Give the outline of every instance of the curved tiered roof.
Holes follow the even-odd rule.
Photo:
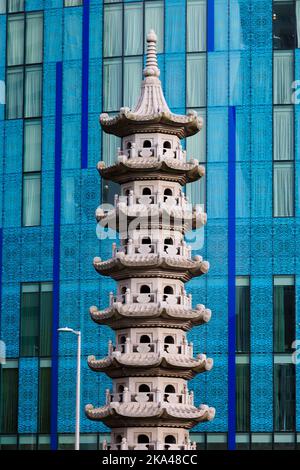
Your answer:
[[[119,183],[125,183],[130,181],[143,180],[156,180],[158,179],[177,182],[183,185],[196,181],[205,175],[205,168],[199,164],[198,160],[194,159],[187,162],[181,161],[171,158],[159,158],[155,157],[147,158],[140,158],[140,157],[129,159],[124,156],[119,158],[118,162],[108,167],[106,165],[103,161],[98,162],[97,168],[101,176],[106,179]]]
[[[117,115],[112,117],[105,113],[101,114],[100,119],[101,126],[105,132],[121,137],[139,133],[152,132],[157,132],[175,135],[181,138],[192,136],[202,128],[202,120],[196,113],[192,111],[186,115],[178,115],[171,112],[166,102],[159,79],[160,71],[158,67],[156,50],[157,38],[155,33],[152,29],[147,36],[147,55],[146,66],[143,72],[144,78],[142,83],[140,96],[136,106],[132,111],[127,107],[123,107]]]
[[[142,228],[144,222],[148,228],[148,220],[150,216],[153,220],[152,228],[154,228],[156,219],[159,226],[167,229],[171,228],[175,230],[179,230],[183,233],[192,230],[200,228],[207,223],[207,214],[201,210],[197,211],[195,207],[192,211],[187,208],[174,206],[154,204],[149,205],[137,204],[130,206],[124,204],[120,204],[116,207],[105,213],[102,209],[97,209],[96,213],[96,217],[101,226],[110,228],[117,231],[124,231],[127,226],[125,222],[138,219]]]
[[[212,420],[215,415],[215,409],[206,405],[202,405],[198,408],[192,405],[184,404],[154,403],[140,403],[129,402],[125,403],[113,403],[99,408],[95,408],[91,405],[85,406],[85,411],[88,417],[93,420],[100,420],[109,426],[114,427],[141,426],[162,426],[167,427],[178,426],[189,429],[198,423]]]
[[[163,254],[141,254],[127,255],[120,251],[116,256],[103,262],[99,257],[94,258],[94,267],[98,273],[105,276],[109,276],[116,280],[119,280],[130,277],[145,277],[145,268],[147,268],[147,277],[157,277],[179,279],[185,282],[196,276],[200,276],[208,272],[209,267],[209,263],[203,260],[201,256],[196,256],[192,259],[189,259],[184,256]]]
[[[116,378],[128,376],[129,377],[137,376],[141,377],[148,376],[179,377],[187,380],[192,378],[197,374],[211,370],[213,366],[213,359],[207,358],[205,354],[200,355],[195,359],[189,356],[180,354],[140,353],[124,353],[116,352],[109,356],[98,360],[93,356],[89,356],[88,360],[88,364],[91,369],[98,372],[105,372],[110,378]]]
[[[165,305],[163,306],[159,303],[140,304],[136,303],[123,304],[119,302],[115,302],[112,306],[100,311],[94,305],[90,309],[90,313],[92,320],[99,324],[107,325],[114,329],[136,327],[154,327],[158,326],[162,327],[179,328],[186,331],[192,328],[192,326],[199,325],[206,323],[211,319],[211,310],[206,309],[204,305],[199,304],[193,309],[179,305]]]

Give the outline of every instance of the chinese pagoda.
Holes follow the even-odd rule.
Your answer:
[[[122,138],[122,147],[118,150],[117,163],[107,168],[103,162],[98,162],[98,171],[103,178],[120,184],[120,195],[115,196],[114,207],[110,210],[98,208],[96,212],[97,221],[102,226],[119,231],[120,247],[113,243],[111,259],[104,261],[98,257],[94,258],[94,267],[99,274],[110,277],[117,281],[117,293],[110,293],[108,309],[100,310],[91,306],[90,313],[92,320],[101,325],[109,325],[115,332],[115,345],[109,340],[107,357],[100,359],[90,356],[87,363],[93,371],[106,373],[112,380],[112,390],[106,390],[105,405],[97,408],[88,404],[85,409],[88,419],[101,421],[111,428],[111,441],[109,446],[105,441],[102,448],[114,450],[192,450],[197,446],[189,440],[189,430],[198,423],[213,419],[216,410],[206,405],[195,406],[193,391],[189,391],[187,381],[199,373],[212,369],[213,361],[202,353],[194,357],[192,343],[187,341],[187,332],[195,325],[200,325],[210,321],[211,311],[201,304],[192,307],[192,296],[185,291],[185,283],[193,277],[205,274],[209,268],[209,263],[200,256],[191,257],[191,247],[183,240],[186,232],[203,226],[206,222],[206,215],[200,206],[191,207],[183,191],[184,186],[201,178],[204,174],[204,170],[194,158],[188,161],[180,141],[197,133],[202,128],[202,121],[195,111],[184,115],[173,114],[168,107],[162,90],[156,52],[157,35],[151,30],[147,36],[147,56],[139,100],[133,111],[126,107],[121,108],[119,114],[113,117],[101,113],[100,124],[105,132]]]

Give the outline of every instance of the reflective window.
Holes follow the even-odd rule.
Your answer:
[[[245,432],[249,430],[250,426],[250,370],[249,363],[237,363],[236,366],[236,432]]]
[[[187,52],[191,52],[206,51],[206,0],[187,0]]]
[[[18,369],[16,361],[8,361],[1,366],[0,373],[0,433],[16,433],[18,429]]]
[[[51,356],[52,318],[52,283],[23,283],[21,290],[21,321],[20,344],[20,355],[28,357],[39,356]]]
[[[275,363],[274,366],[274,431],[294,431],[295,427],[295,365],[290,363]]]
[[[7,119],[16,119],[24,117],[37,117],[41,116],[42,106],[42,70],[43,50],[43,12],[31,12],[14,15],[8,15],[7,22],[7,62],[6,79],[7,83],[6,90],[6,115]]]
[[[273,301],[274,317],[274,330],[273,328],[274,336],[274,352],[279,353],[292,352],[292,343],[295,338],[295,320],[296,322],[295,313],[295,285],[293,276],[274,276],[274,297]]]
[[[64,6],[67,7],[79,6],[83,5],[83,0],[64,0]]]
[[[51,366],[41,364],[39,376],[39,433],[50,433],[51,409]]]
[[[249,352],[250,348],[250,282],[248,276],[240,276],[236,278],[236,352]]]
[[[294,1],[273,1],[273,45],[274,49],[294,49],[297,44],[297,29],[296,22],[295,5]]]

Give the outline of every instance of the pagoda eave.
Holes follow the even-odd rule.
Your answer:
[[[175,328],[180,328],[185,331],[190,330],[193,326],[205,324],[211,319],[211,310],[206,308],[201,304],[197,305],[195,310],[179,306],[161,306],[158,304],[123,304],[119,302],[115,302],[112,306],[100,311],[94,305],[90,309],[90,313],[92,320],[96,323],[110,326],[114,330],[126,327],[155,327],[157,326]]]
[[[140,180],[162,180],[176,182],[180,183],[183,186],[188,183],[196,181],[205,175],[205,168],[195,159],[187,163],[177,161],[173,159],[143,158],[127,159],[125,156],[112,166],[106,167],[103,161],[98,162],[97,168],[100,174],[104,179],[113,181],[120,184]]]
[[[194,277],[208,273],[209,265],[208,261],[203,261],[201,257],[196,257],[192,260],[186,258],[182,256],[173,256],[152,254],[144,255],[140,254],[136,255],[126,255],[122,253],[118,253],[115,257],[103,262],[100,258],[94,258],[94,267],[97,272],[102,275],[111,277],[116,280],[121,280],[127,278],[137,278],[145,276],[145,268],[147,271],[147,277],[153,277],[177,279],[186,282]]]
[[[105,113],[101,113],[99,120],[103,130],[107,133],[123,138],[124,137],[135,134],[148,132],[149,133],[160,133],[174,135],[181,139],[192,136],[198,132],[203,127],[203,120],[194,111],[187,115],[176,115],[172,113],[164,112],[160,112],[150,115],[145,116],[133,112],[128,108],[121,108],[120,113],[112,117]]]
[[[213,360],[203,355],[196,359],[178,354],[167,354],[163,356],[158,353],[145,354],[139,353],[120,353],[97,360],[93,355],[88,358],[88,366],[93,370],[97,372],[105,372],[109,377],[114,378],[124,376],[130,377],[135,376],[169,376],[176,375],[186,379],[194,378],[197,374],[211,370],[213,366]]]
[[[212,420],[215,415],[215,409],[206,405],[202,405],[198,408],[188,405],[175,405],[159,403],[113,403],[99,408],[95,408],[91,405],[85,406],[85,412],[88,418],[97,421],[101,421],[111,428],[118,427],[125,427],[129,426],[134,427],[145,426],[179,427],[190,429],[200,422],[204,422]]]
[[[140,208],[142,207],[135,207],[129,208],[126,206],[114,209],[102,215],[98,211],[96,217],[100,226],[107,227],[120,233],[124,231],[124,222],[126,221],[130,222],[139,219],[139,225],[142,227],[147,225],[150,216],[154,221],[152,228],[157,224],[158,227],[163,227],[168,230],[179,230],[183,234],[189,231],[198,229],[204,226],[208,220],[205,212],[191,212],[180,209],[162,208],[157,206]]]

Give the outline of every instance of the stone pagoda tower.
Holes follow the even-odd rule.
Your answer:
[[[153,30],[147,35],[147,57],[140,97],[134,110],[122,108],[117,116],[110,117],[106,114],[100,115],[100,122],[104,131],[122,138],[122,148],[118,150],[117,163],[107,168],[103,162],[98,163],[98,169],[102,177],[120,184],[120,195],[116,196],[113,210],[97,209],[96,216],[100,225],[118,230],[121,242],[119,248],[113,242],[111,259],[104,261],[96,257],[93,265],[99,274],[111,277],[117,281],[117,292],[110,295],[108,308],[101,311],[92,306],[90,312],[92,319],[100,325],[109,325],[116,333],[115,344],[108,342],[108,355],[104,359],[88,358],[89,367],[94,371],[106,373],[112,380],[112,390],[106,390],[106,404],[100,408],[86,405],[86,416],[92,420],[101,420],[112,429],[110,450],[123,449],[195,449],[195,444],[190,443],[188,430],[198,423],[213,419],[216,410],[205,405],[195,406],[193,392],[188,390],[187,381],[197,374],[211,369],[214,362],[202,353],[193,358],[193,345],[187,341],[186,333],[193,327],[209,321],[212,312],[200,304],[193,308],[191,295],[186,293],[185,282],[208,271],[209,264],[199,256],[191,257],[191,249],[183,239],[186,231],[201,227],[207,220],[199,205],[191,208],[183,191],[184,185],[197,180],[203,176],[204,170],[195,159],[188,161],[179,140],[193,135],[201,129],[202,122],[195,112],[184,115],[175,115],[169,109],[162,91],[156,54],[157,38]]]

